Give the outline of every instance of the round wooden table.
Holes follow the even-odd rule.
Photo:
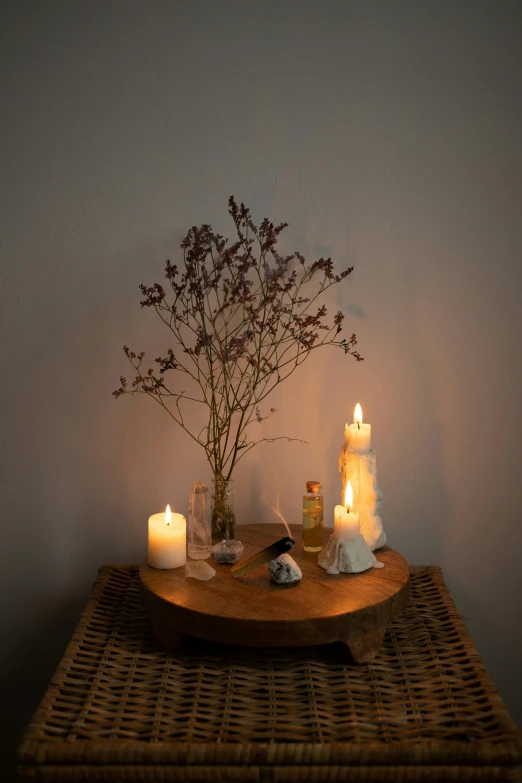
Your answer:
[[[300,646],[319,645],[339,641],[346,643],[355,662],[367,662],[379,651],[388,623],[406,607],[409,597],[409,568],[404,558],[388,546],[375,552],[377,559],[385,563],[385,568],[369,570],[360,574],[328,575],[317,563],[317,553],[307,553],[302,549],[302,526],[294,525],[290,528],[297,545],[289,552],[303,571],[303,579],[293,586],[278,585],[271,582],[267,564],[241,577],[233,578],[230,566],[216,564],[211,558],[207,561],[216,571],[216,575],[206,582],[186,577],[184,568],[161,570],[151,568],[145,559],[140,568],[140,583],[142,600],[148,612],[154,636],[161,648],[171,651],[177,649],[184,634],[224,643],[263,647]],[[236,537],[245,544],[244,558],[285,536],[285,530],[282,525],[259,524],[237,527]],[[332,531],[325,531],[325,544]]]

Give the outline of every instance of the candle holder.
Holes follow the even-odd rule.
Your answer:
[[[377,560],[366,543],[365,539],[361,534],[351,540],[342,541],[338,539],[332,534],[327,545],[320,554],[318,560],[318,565],[326,570],[328,574],[351,573],[360,573],[371,568],[383,568],[384,564]]]

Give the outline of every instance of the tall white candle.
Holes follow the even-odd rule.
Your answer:
[[[341,541],[350,541],[356,539],[360,534],[360,527],[359,514],[350,510],[353,502],[353,495],[351,483],[348,482],[345,493],[345,506],[340,505],[336,505],[334,511],[334,539]]]
[[[354,411],[354,423],[349,425],[345,424],[345,438],[348,450],[358,454],[367,454],[371,448],[371,424],[363,423],[362,410],[358,402]]]
[[[148,521],[148,564],[154,568],[163,569],[177,568],[184,565],[186,561],[186,521],[183,515],[176,513],[172,514],[169,505],[165,512],[152,515]]]

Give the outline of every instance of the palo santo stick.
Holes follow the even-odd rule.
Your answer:
[[[249,558],[232,566],[231,571],[234,577],[238,577],[243,575],[255,568],[276,558],[280,555],[290,550],[295,545],[295,541],[289,537],[284,537],[268,547],[260,551]]]

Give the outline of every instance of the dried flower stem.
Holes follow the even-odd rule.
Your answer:
[[[136,373],[130,388],[123,375],[115,395],[142,393],[152,397],[195,442],[202,446],[216,478],[225,481],[229,480],[237,464],[257,443],[300,439],[287,437],[250,439],[246,431],[254,421],[261,422],[276,409],[263,416],[260,405],[273,390],[288,377],[319,347],[332,344],[360,361],[363,357],[355,350],[356,336],[339,340],[344,315],[338,311],[330,324],[325,323],[327,308],[315,302],[332,286],[339,283],[353,271],[351,267],[336,275],[330,258],[322,258],[308,266],[299,251],[283,257],[277,249],[278,237],[288,224],[275,225],[265,218],[258,227],[252,221],[249,209],[229,199],[229,212],[235,225],[237,240],[231,244],[207,225],[190,229],[182,243],[184,272],[167,260],[166,273],[172,292],[169,298],[161,285],[140,286],[143,296],[141,307],[152,307],[173,335],[176,351],[169,349],[166,356],[156,358],[158,370],[142,371],[144,353],[136,354],[125,347],[125,352]],[[183,401],[204,405],[209,409],[208,423],[197,435],[185,421],[181,405]],[[165,375],[172,371],[186,375],[196,392],[177,391],[167,388]]]

